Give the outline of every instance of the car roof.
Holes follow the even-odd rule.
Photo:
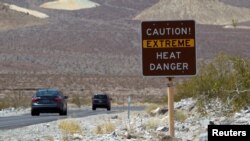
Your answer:
[[[96,95],[109,95],[105,93],[95,93],[97,94],[93,94]]]
[[[41,88],[37,90],[38,92],[51,91],[59,91],[59,89],[55,88]]]

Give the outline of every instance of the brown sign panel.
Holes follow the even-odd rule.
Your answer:
[[[143,75],[146,76],[187,76],[196,74],[196,56],[195,33],[195,21],[189,20],[183,21],[148,21],[142,22],[141,31],[142,29],[142,61]]]

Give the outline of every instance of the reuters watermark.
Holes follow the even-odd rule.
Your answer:
[[[220,139],[236,139],[240,141],[249,141],[250,137],[250,125],[208,125],[208,141],[212,141]]]

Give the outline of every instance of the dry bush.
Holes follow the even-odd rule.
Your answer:
[[[242,108],[250,106],[250,89],[249,91],[250,85],[250,61],[246,59],[239,57],[231,56],[221,53],[219,55],[209,62],[202,62],[199,66],[199,72],[196,76],[189,79],[176,86],[177,92],[175,96],[175,100],[178,101],[182,99],[191,97],[197,100],[197,111],[203,115],[207,114],[212,111],[225,116],[230,116],[236,112],[240,111]],[[223,108],[214,104],[212,105],[210,104],[215,101],[219,101],[217,102],[224,107]]]
[[[79,95],[74,94],[73,96],[72,94],[72,99],[69,101],[74,104],[78,107],[80,108],[82,105],[83,104],[80,97],[79,96]]]
[[[71,98],[70,103],[72,103],[76,105],[76,106],[80,108],[80,107],[84,105],[89,105],[87,106],[91,105],[91,100],[90,96],[84,96],[84,97],[79,95],[75,95],[75,93],[72,97],[72,100]]]
[[[115,124],[109,121],[106,122],[102,124],[97,126],[94,130],[95,133],[98,134],[107,134],[113,132],[115,129]]]
[[[78,121],[71,119],[63,119],[65,120],[61,120],[58,122],[58,126],[61,131],[63,135],[63,140],[66,141],[71,140],[70,138],[72,135],[77,133],[78,134],[83,134],[82,130],[80,126],[80,123]]]
[[[9,10],[9,6],[4,4],[0,3],[0,10],[6,11],[5,12]]]
[[[157,129],[157,127],[161,124],[161,120],[158,118],[152,118],[150,119],[144,123],[143,122],[142,127],[146,130],[152,130],[153,128],[153,130]]]
[[[232,19],[232,25],[235,29],[238,25],[238,20],[236,19]]]
[[[177,110],[176,112],[175,110],[174,117],[175,115],[175,120],[179,121],[180,122],[184,122],[187,118],[187,113],[181,110]]]
[[[46,141],[54,141],[54,137],[51,135],[47,135],[49,136],[45,136],[44,139]]]
[[[10,107],[10,104],[8,102],[7,103],[5,99],[0,99],[0,110],[3,109]]]
[[[2,109],[12,107],[16,108],[21,107],[29,107],[31,102],[31,96],[28,95],[21,91],[12,91],[10,92],[5,94],[5,96],[1,99],[0,100],[0,109]]]

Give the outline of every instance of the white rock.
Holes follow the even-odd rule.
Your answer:
[[[201,135],[200,133],[199,140],[200,141],[208,141],[208,137],[207,133],[202,133]]]
[[[242,117],[242,114],[240,113],[235,113],[234,118],[238,118]]]
[[[73,134],[73,140],[82,140],[83,138],[83,136],[79,134],[75,134],[77,133]]]

